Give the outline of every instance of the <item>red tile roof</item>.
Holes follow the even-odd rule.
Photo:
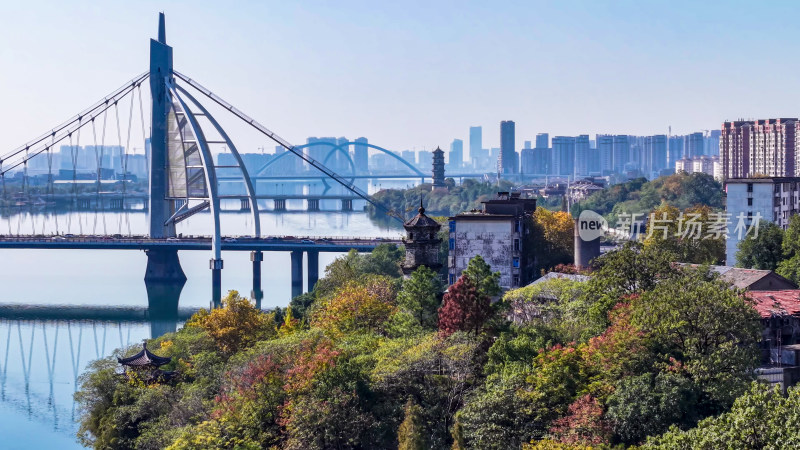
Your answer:
[[[755,308],[763,318],[768,318],[772,316],[777,316],[790,315],[800,317],[800,290],[793,289],[791,290],[763,291],[750,291],[746,293],[755,303]]]

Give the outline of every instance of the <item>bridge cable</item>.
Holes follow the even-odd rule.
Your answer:
[[[382,205],[372,200],[368,194],[311,157],[298,150],[290,143],[265,127],[212,92],[193,80],[173,70],[173,74],[240,119],[305,161],[313,167],[329,177],[389,216],[403,222],[403,219],[394,214]]]
[[[131,234],[130,223],[128,210],[125,207],[125,202],[127,190],[128,159],[131,136],[132,120],[134,100],[135,93],[131,93],[130,104],[129,118],[127,130],[127,138],[125,147],[120,149],[121,154],[120,154],[123,172],[122,197],[121,207],[122,211],[119,222],[119,234],[122,234],[122,226],[123,218],[127,225],[128,235],[129,237]],[[118,111],[117,113],[117,124],[119,145],[122,145]]]

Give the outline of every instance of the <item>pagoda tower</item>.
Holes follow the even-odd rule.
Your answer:
[[[432,162],[432,175],[433,183],[432,190],[435,191],[444,189],[445,191],[447,188],[444,181],[445,179],[445,169],[444,152],[438,147],[433,151]]]
[[[425,210],[421,200],[417,215],[403,224],[407,234],[403,240],[405,245],[406,255],[405,260],[402,265],[402,269],[405,278],[409,278],[411,273],[421,266],[426,266],[435,272],[439,270],[442,265],[439,261],[439,249],[441,241],[437,234],[441,227],[436,221],[425,215]]]

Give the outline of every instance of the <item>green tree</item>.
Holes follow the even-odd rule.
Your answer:
[[[438,274],[425,266],[421,266],[412,273],[409,279],[404,280],[402,287],[397,296],[397,306],[412,315],[422,328],[427,329],[435,329],[437,322],[437,311],[440,304],[440,298],[442,291],[442,284]]]
[[[489,298],[495,297],[500,294],[502,290],[499,284],[500,272],[492,272],[490,266],[480,255],[476,255],[470,260],[466,269],[462,272],[462,276],[469,278],[480,294]]]
[[[789,225],[784,235],[782,244],[784,260],[779,263],[777,273],[792,281],[797,284],[800,283],[800,215],[793,215],[790,220]]]
[[[734,290],[725,282],[720,280],[706,269],[684,269],[679,277],[661,282],[650,291],[645,292],[631,303],[632,324],[649,333],[650,338],[658,345],[657,351],[665,363],[669,363],[674,371],[688,376],[705,398],[704,405],[698,405],[697,412],[703,416],[718,413],[730,407],[734,399],[744,391],[751,380],[759,358],[758,344],[761,339],[759,316],[749,299],[742,293]]]
[[[427,448],[425,443],[421,412],[421,408],[409,398],[404,409],[404,419],[398,430],[398,450],[424,450]]]
[[[698,205],[682,210],[665,203],[651,213],[648,225],[647,236],[644,242],[645,247],[651,247],[658,251],[668,252],[674,256],[676,262],[681,262],[699,264],[721,264],[725,257],[725,241],[720,235],[719,239],[708,233],[715,221],[712,208],[706,205]]]
[[[584,312],[594,334],[598,334],[610,324],[608,314],[617,303],[631,297],[655,288],[659,281],[674,277],[678,271],[671,265],[674,259],[672,254],[652,247],[645,247],[641,243],[628,241],[621,248],[605,254],[595,260],[594,269],[584,291]]]
[[[769,270],[776,270],[780,262],[784,259],[783,248],[784,231],[774,223],[768,222],[760,224],[758,236],[754,238],[750,236],[740,241],[736,255],[737,261],[737,266],[750,269]]]
[[[697,427],[683,432],[676,426],[664,435],[651,438],[641,447],[647,449],[713,449],[720,448],[743,449],[787,449],[800,447],[800,429],[795,425],[800,418],[800,390],[790,388],[788,396],[784,398],[777,389],[763,383],[752,383],[748,391],[742,396],[736,399],[730,411],[716,417],[710,417],[700,422]]]

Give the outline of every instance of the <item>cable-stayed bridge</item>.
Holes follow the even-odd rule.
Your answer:
[[[343,210],[353,210],[353,200],[363,201],[401,221],[402,214],[388,210],[373,201],[357,181],[366,175],[349,170],[342,174],[328,166],[355,168],[347,147],[360,144],[381,153],[407,167],[410,178],[425,179],[425,174],[392,152],[373,144],[356,142],[318,143],[295,146],[190,77],[173,69],[173,48],[167,44],[164,14],[159,17],[158,38],[150,40],[150,69],[134,77],[112,93],[58,126],[0,157],[0,178],[5,206],[31,203],[31,193],[36,189],[36,201],[44,204],[67,203],[77,211],[125,210],[128,202],[141,202],[148,215],[146,237],[132,237],[130,230],[114,230],[95,219],[90,230],[74,230],[70,215],[61,227],[68,231],[52,237],[37,235],[35,228],[28,237],[20,236],[20,229],[0,237],[0,248],[17,249],[49,248],[112,249],[143,250],[149,257],[144,281],[151,284],[182,284],[186,280],[178,258],[178,250],[202,250],[211,252],[212,304],[217,305],[221,300],[222,250],[250,251],[253,268],[253,296],[258,303],[263,296],[261,282],[261,263],[264,251],[291,252],[292,296],[302,294],[303,252],[307,256],[310,287],[317,281],[319,252],[369,251],[379,244],[399,240],[280,236],[262,236],[260,214],[265,200],[272,199],[274,211],[286,209],[287,200],[304,199],[309,210],[318,210],[320,199],[340,199]],[[218,120],[223,116],[283,147],[287,151],[250,174],[234,141]],[[298,177],[280,172],[280,163],[288,158],[299,158],[314,174],[304,176],[323,180],[324,192],[281,193],[257,193],[258,184],[274,177]],[[240,210],[250,214],[251,234],[245,238],[224,237],[220,218],[224,202],[239,201]],[[148,187],[137,190],[130,174],[128,149],[138,141],[146,151]],[[184,237],[176,233],[176,225],[201,212],[212,217],[207,237]],[[94,150],[96,177],[91,184],[81,183],[78,168],[86,154],[78,151],[81,145]],[[45,158],[47,167],[44,186],[33,187],[28,178],[29,164],[35,158]],[[107,159],[119,166],[116,182],[121,190],[112,193],[105,186],[109,175],[103,167]],[[8,195],[13,183],[5,177],[13,171],[22,171],[21,187],[18,193]],[[322,160],[315,159],[307,149],[310,145],[330,147]],[[230,153],[231,163],[215,163],[213,151],[221,148]],[[69,158],[62,158],[58,167],[53,164],[57,146],[68,149]],[[68,192],[56,183],[56,172],[60,178],[73,178]]]

